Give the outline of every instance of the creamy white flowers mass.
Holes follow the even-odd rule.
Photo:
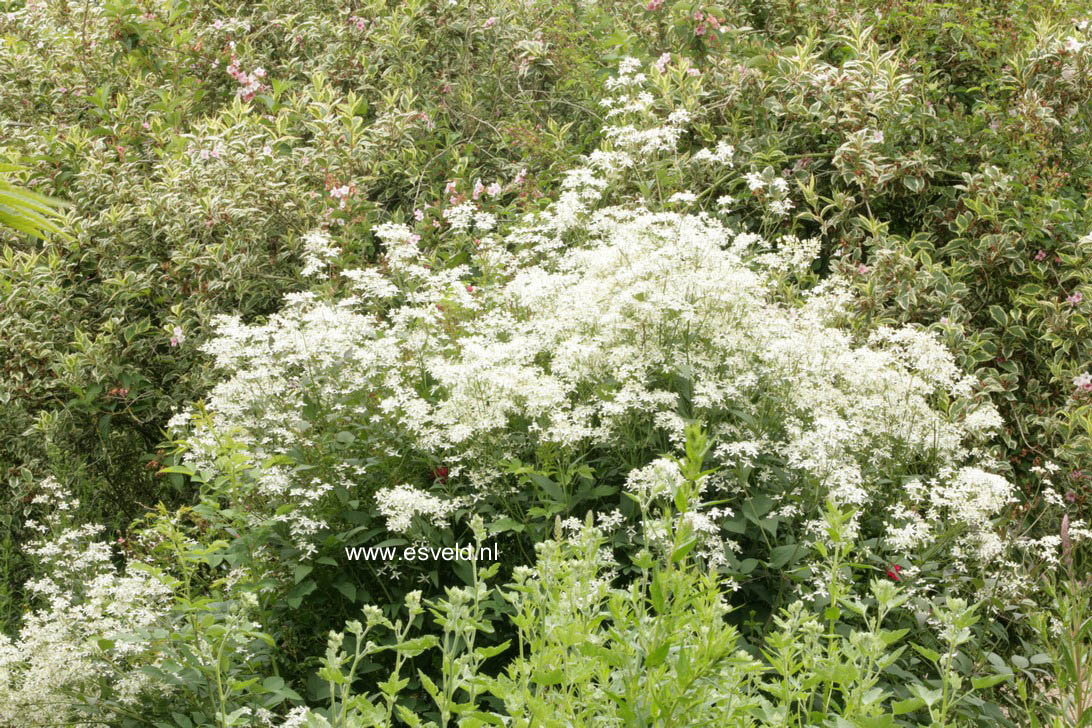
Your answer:
[[[501,496],[516,485],[498,465],[546,443],[574,456],[619,442],[635,428],[661,432],[680,445],[687,416],[704,418],[728,465],[740,456],[775,458],[793,475],[776,500],[781,513],[796,514],[799,499],[820,497],[888,514],[892,548],[910,548],[958,525],[961,555],[972,560],[1000,557],[990,520],[1011,497],[1011,486],[977,447],[1001,422],[991,404],[971,401],[971,387],[946,350],[932,335],[911,328],[881,328],[863,345],[836,324],[850,302],[849,288],[836,278],[816,287],[802,306],[776,302],[769,283],[778,275],[810,266],[819,242],[785,237],[774,247],[755,234],[730,229],[710,215],[654,211],[635,204],[597,207],[613,173],[601,167],[570,171],[557,204],[502,236],[484,234],[467,265],[434,268],[417,235],[403,225],[387,224],[375,231],[387,248],[385,271],[345,271],[353,294],[336,299],[298,294],[264,324],[248,326],[226,317],[205,349],[229,375],[209,395],[205,419],[191,432],[191,464],[212,469],[218,432],[233,431],[256,459],[318,447],[308,402],[322,402],[325,427],[356,431],[379,457],[411,456],[447,465],[451,482],[435,493],[411,485],[367,485],[368,466],[342,465],[336,482],[302,484],[289,478],[265,476],[261,488],[271,507],[298,505],[284,520],[305,519],[301,543],[322,527],[308,515],[315,498],[298,496],[340,486],[376,498],[393,531],[405,531],[416,514],[442,524],[454,509],[453,497],[466,507]],[[921,492],[886,480],[886,472],[905,469],[915,462],[931,487]],[[723,475],[709,479],[710,493],[730,497],[740,488]],[[948,407],[948,415],[932,406],[936,396],[967,405]],[[684,404],[678,382],[691,392]],[[473,216],[465,204],[459,223]]]

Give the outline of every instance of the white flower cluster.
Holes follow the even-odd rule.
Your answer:
[[[304,238],[304,266],[299,275],[306,277],[313,277],[324,271],[330,262],[341,253],[333,244],[328,234],[320,229],[307,234]]]
[[[391,224],[376,231],[388,246],[387,286],[374,274],[357,274],[371,291],[400,292],[385,311],[353,297],[337,303],[299,295],[264,325],[246,326],[227,318],[206,349],[230,374],[207,399],[213,429],[238,431],[256,458],[320,446],[307,412],[309,402],[322,402],[324,426],[355,430],[375,454],[449,464],[452,482],[473,503],[512,486],[498,465],[544,444],[574,453],[615,446],[635,427],[660,431],[675,444],[684,439],[679,392],[667,382],[683,379],[690,384],[689,406],[710,424],[715,443],[750,443],[724,454],[734,461],[763,454],[780,458],[799,483],[779,495],[778,509],[816,496],[883,511],[893,504],[905,504],[889,526],[919,540],[956,522],[971,544],[984,544],[992,515],[1007,501],[1008,485],[972,447],[999,421],[989,404],[948,410],[976,412],[968,423],[932,408],[934,395],[965,402],[970,389],[949,355],[931,335],[912,329],[883,329],[862,347],[831,321],[848,305],[848,289],[835,280],[815,288],[803,306],[783,307],[768,287],[768,276],[744,258],[762,239],[729,229],[708,215],[652,211],[639,207],[593,209],[610,182],[590,167],[569,172],[560,198],[547,212],[532,216],[501,240],[485,237],[467,264],[447,269],[430,267],[410,230]],[[879,485],[882,474],[907,462],[920,462],[936,484],[920,499],[894,485]],[[401,489],[397,508],[391,491],[384,497],[395,525],[405,512],[445,515],[430,494]],[[793,266],[810,262],[815,242],[786,239],[782,243]],[[199,430],[193,438],[193,461],[213,462],[216,437]],[[346,470],[339,485],[366,480],[367,467]],[[925,525],[911,524],[905,513],[923,508],[931,514]],[[652,476],[634,475],[633,489],[660,487]],[[784,180],[762,177],[765,188],[774,189]],[[489,282],[467,291],[472,269],[476,280]],[[958,497],[973,497],[970,507],[957,508]]]
[[[376,501],[380,512],[387,520],[388,530],[394,533],[407,533],[415,516],[425,516],[432,525],[439,527],[445,526],[451,513],[459,504],[453,500],[446,501],[409,485],[403,484],[394,487],[378,491],[376,495]]]
[[[138,660],[128,661],[147,647],[136,635],[161,623],[171,603],[172,589],[164,579],[140,563],[130,562],[123,574],[114,564],[109,544],[94,540],[103,527],[94,525],[67,527],[65,513],[75,507],[75,501],[53,478],[40,483],[41,494],[34,502],[52,509],[45,522],[28,524],[43,535],[28,551],[44,575],[25,585],[41,606],[25,615],[22,626],[15,639],[0,634],[0,725],[67,724],[78,722],[78,714],[71,712],[71,692],[92,690],[99,676],[108,671],[116,676],[112,681],[116,700],[134,706],[153,686],[153,680],[138,668]]]

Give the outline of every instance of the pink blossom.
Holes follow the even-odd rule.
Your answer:
[[[1034,260],[1039,261],[1043,260],[1048,256],[1044,250],[1040,249],[1034,257]]]
[[[170,344],[172,347],[176,347],[185,340],[185,337],[182,330],[180,326],[175,326],[172,332],[173,334],[170,340]]]
[[[488,29],[492,27],[496,22],[497,18],[491,15],[483,24],[482,28]]]
[[[268,156],[272,155],[273,151],[271,146],[267,145],[265,146],[264,146],[262,151],[264,155]]]
[[[658,59],[654,64],[654,66],[660,73],[664,73],[667,65],[671,59],[671,54],[664,52]]]
[[[419,209],[415,209],[413,214],[416,221],[423,221],[424,217],[424,213]]]
[[[523,183],[526,178],[527,172],[527,168],[522,168],[513,180],[513,184],[518,185]]]
[[[1083,297],[1080,291],[1076,291],[1066,298],[1067,302],[1075,306],[1082,301]]]
[[[502,187],[498,182],[494,182],[487,187],[485,191],[488,195],[493,196],[500,194]]]
[[[485,188],[480,179],[477,179],[475,183],[473,190],[472,197],[475,200],[479,199]]]
[[[449,181],[445,187],[445,193],[450,195],[456,193],[456,181]]]
[[[351,193],[351,189],[347,184],[342,186],[333,188],[330,193],[330,196],[339,200],[339,209],[345,209],[347,199]]]
[[[858,265],[857,272],[862,275],[863,275],[868,273],[868,267],[862,263]]]
[[[646,6],[646,11],[653,12],[659,10],[663,4],[664,0],[650,0]]]
[[[691,68],[687,70],[687,74],[690,76],[697,76],[701,75],[699,70],[694,68]]]

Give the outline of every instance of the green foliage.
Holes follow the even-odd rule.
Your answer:
[[[501,650],[475,648],[475,636],[496,626],[481,620],[481,603],[491,590],[476,579],[468,588],[452,590],[432,608],[444,638],[406,638],[407,626],[420,611],[415,597],[409,605],[409,623],[391,625],[373,608],[365,610],[370,623],[382,620],[400,636],[391,648],[401,655],[437,647],[440,651],[442,684],[420,677],[439,712],[398,707],[399,718],[409,726],[488,725],[664,725],[805,726],[810,725],[953,726],[988,717],[995,725],[1007,722],[1000,710],[973,695],[1012,678],[1009,670],[966,679],[957,672],[955,657],[971,637],[975,608],[955,599],[933,606],[944,654],[914,644],[914,652],[899,644],[910,630],[884,628],[883,623],[905,608],[907,597],[892,583],[872,579],[867,600],[854,599],[842,572],[852,548],[846,529],[851,515],[831,507],[826,514],[826,533],[817,544],[825,553],[829,595],[828,606],[797,601],[780,613],[759,657],[739,649],[737,629],[727,622],[721,579],[693,554],[687,515],[708,506],[696,501],[708,442],[697,424],[688,430],[686,457],[677,463],[683,476],[679,489],[662,500],[645,503],[643,529],[654,546],[635,555],[640,572],[623,587],[614,586],[603,533],[588,523],[565,537],[559,522],[555,539],[540,543],[534,569],[521,568],[503,594],[513,611],[507,618],[518,630],[518,654],[495,677],[481,672],[483,661]],[[391,692],[406,685],[397,667],[389,679],[379,683],[386,710],[363,695],[331,701],[331,710],[301,712],[302,726],[391,726]],[[335,652],[344,636],[331,634],[331,649],[319,674],[338,686],[350,686],[360,651],[348,672],[341,669],[350,656]],[[920,681],[905,670],[919,655],[936,670],[936,678]],[[489,709],[486,695],[500,699],[504,710]],[[349,633],[362,640],[360,624],[350,623]]]
[[[528,207],[585,146],[595,129],[594,100],[612,41],[590,32],[571,33],[579,7],[538,2],[518,12],[500,3],[493,9],[440,2],[366,3],[351,10],[333,5],[263,2],[232,9],[197,1],[156,8],[121,1],[108,3],[27,3],[0,16],[0,84],[13,92],[0,101],[0,123],[8,150],[28,160],[26,178],[38,189],[73,201],[67,220],[71,239],[58,235],[34,245],[0,231],[0,306],[3,423],[0,427],[0,474],[11,494],[1,509],[16,544],[27,538],[18,526],[37,479],[50,471],[75,484],[86,517],[120,530],[158,497],[184,503],[189,494],[180,480],[161,481],[163,427],[173,411],[200,396],[213,379],[196,350],[215,316],[231,312],[249,320],[275,311],[284,295],[304,287],[297,275],[302,235],[317,228],[331,229],[361,263],[375,262],[381,253],[369,230],[383,219],[408,219],[439,199],[452,179],[468,197],[477,179],[505,181],[504,207]],[[0,604],[10,624],[20,609],[17,594]],[[44,216],[43,199],[20,192],[18,198]],[[518,185],[507,183],[532,164],[536,172]],[[589,9],[590,28],[608,18]]]
[[[12,173],[20,171],[20,167],[7,164],[0,164],[0,219],[0,225],[36,238],[43,238],[49,233],[64,235],[56,222],[59,215],[57,208],[63,204],[58,200],[54,200],[12,184],[6,177]]]
[[[253,3],[0,1],[0,129],[15,166],[0,165],[0,466],[0,624],[15,637],[0,656],[0,707],[24,721],[67,720],[126,726],[604,725],[953,726],[1092,725],[1092,631],[1084,554],[1092,510],[1092,38],[1085,5],[1054,0],[967,2],[844,0],[458,3],[441,0]],[[379,380],[334,402],[317,383],[300,406],[306,443],[271,457],[252,455],[249,433],[217,430],[195,405],[203,462],[165,441],[167,420],[224,380],[201,350],[224,315],[260,326],[289,300],[337,301],[354,289],[350,271],[390,271],[396,256],[375,230],[395,222],[420,239],[427,271],[467,270],[470,294],[506,280],[517,257],[491,267],[477,238],[443,214],[468,200],[503,226],[573,189],[565,176],[586,153],[633,150],[605,128],[646,125],[673,114],[671,150],[613,172],[599,203],[714,216],[733,231],[770,241],[751,266],[769,279],[768,303],[798,312],[844,281],[851,307],[834,318],[861,343],[895,325],[937,334],[976,383],[966,398],[930,391],[927,405],[960,423],[991,400],[1006,420],[995,441],[973,444],[973,458],[999,452],[1019,495],[987,530],[1024,550],[1006,575],[962,568],[967,527],[929,512],[931,540],[915,552],[891,553],[886,512],[948,465],[908,446],[886,460],[860,452],[873,506],[856,513],[825,502],[829,485],[796,469],[773,448],[716,469],[707,436],[730,448],[818,425],[782,404],[801,382],[773,377],[733,406],[704,409],[690,354],[703,345],[674,311],[646,341],[674,342],[653,387],[679,404],[673,418],[705,417],[711,434],[690,426],[671,492],[627,499],[626,479],[673,445],[663,422],[639,413],[594,447],[568,449],[539,441],[532,417],[513,417],[475,452],[506,486],[500,496],[448,477],[450,462],[385,421]],[[345,562],[346,547],[449,546],[490,537],[504,555],[496,565]],[[473,497],[441,525],[417,516],[407,534],[390,534],[374,496],[402,482],[441,497]],[[628,54],[648,62],[647,97],[604,100],[603,79]],[[453,348],[476,314],[459,290],[438,304],[442,334]],[[34,525],[59,480],[71,488],[50,533],[65,562]],[[307,274],[317,230],[336,248],[316,283]],[[609,371],[580,393],[589,400],[621,396]],[[424,375],[413,392],[431,403],[444,392]],[[375,303],[368,313],[383,322],[398,302]],[[558,241],[576,248],[587,232],[574,228]],[[96,521],[105,523],[109,541],[92,541]],[[747,375],[757,362],[724,359]],[[270,497],[271,479],[293,498]]]

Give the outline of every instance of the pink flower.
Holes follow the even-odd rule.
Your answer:
[[[456,193],[456,181],[449,181],[445,187],[445,193],[450,195]]]
[[[1043,260],[1048,256],[1044,250],[1040,249],[1034,257],[1034,260],[1039,261]]]
[[[864,275],[868,273],[868,267],[862,263],[858,265],[857,271],[860,275]]]
[[[654,64],[655,68],[661,73],[664,73],[667,65],[671,59],[671,54],[664,52]]]
[[[180,326],[176,326],[172,331],[173,335],[170,340],[170,344],[172,347],[176,347],[185,340],[185,337],[182,330]]]
[[[1080,291],[1076,291],[1066,298],[1067,302],[1075,306],[1082,301],[1083,297]]]
[[[272,155],[273,151],[271,147],[272,146],[267,145],[265,146],[264,146],[262,151],[264,155],[268,156]]]
[[[513,181],[513,184],[518,185],[523,183],[526,178],[527,172],[527,168],[522,168]]]
[[[482,28],[488,29],[492,27],[496,22],[497,18],[491,15],[483,24]]]
[[[419,209],[415,209],[413,214],[416,221],[423,221],[424,217],[424,213]]]
[[[482,184],[480,179],[475,181],[472,195],[472,199],[477,200],[481,195],[485,189],[484,185]]]
[[[468,284],[467,286],[466,284],[466,289],[468,293],[473,293],[475,289],[473,285]]]
[[[663,4],[664,0],[650,0],[646,6],[646,11],[653,12],[659,10]]]
[[[899,576],[899,572],[901,572],[902,567],[897,564],[893,564],[886,572],[888,577],[895,581],[901,581],[901,577]]]
[[[488,195],[493,196],[499,195],[502,189],[501,186],[498,182],[494,182],[487,187],[485,191]]]
[[[699,70],[694,68],[691,68],[687,70],[687,74],[690,76],[697,76],[701,75]]]

